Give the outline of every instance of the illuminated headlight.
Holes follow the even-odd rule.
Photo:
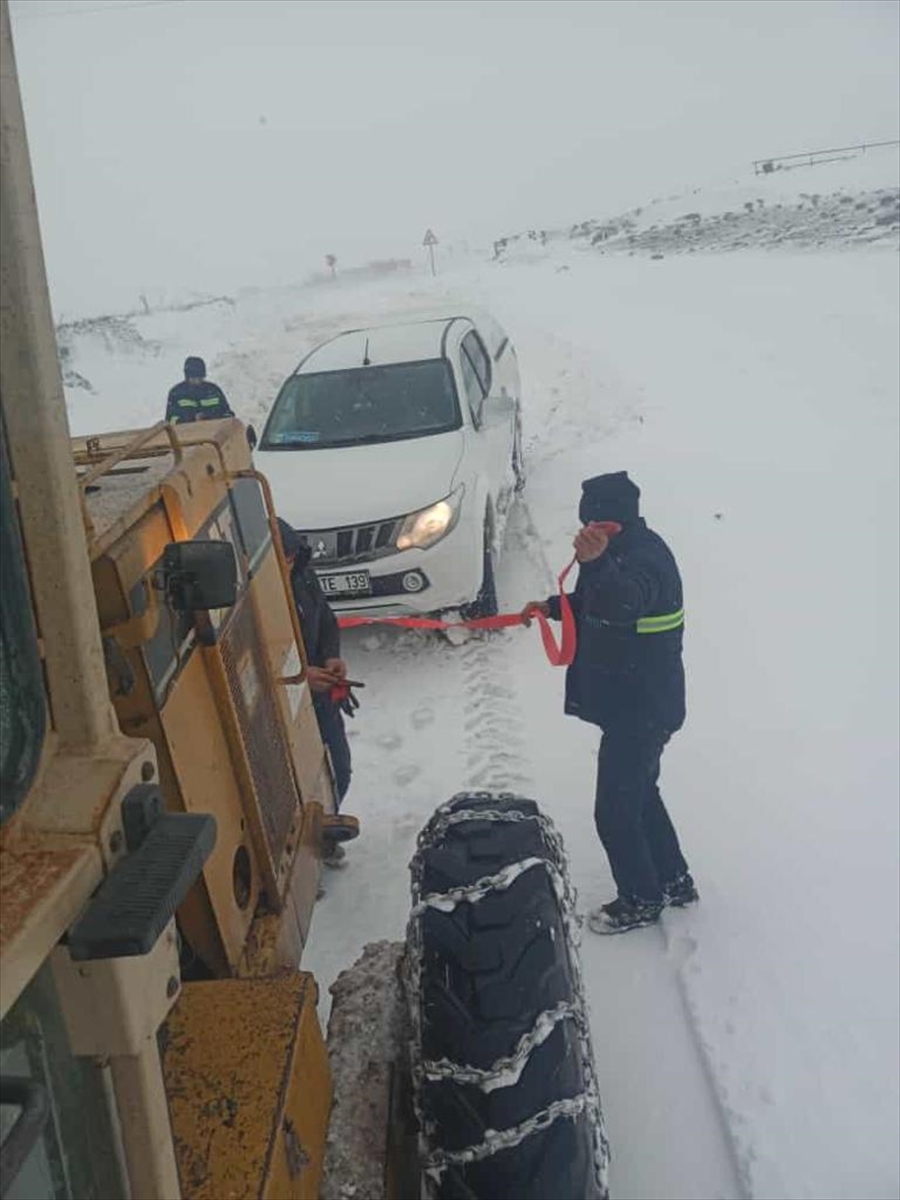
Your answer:
[[[448,497],[421,511],[411,514],[404,520],[396,542],[397,549],[401,551],[412,548],[426,549],[436,543],[452,531],[458,521],[464,492],[462,485]]]

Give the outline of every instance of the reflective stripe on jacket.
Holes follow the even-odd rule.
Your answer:
[[[194,385],[185,380],[178,384],[170,390],[167,403],[166,420],[173,423],[182,423],[233,416],[233,413],[223,392],[216,384],[206,381]]]

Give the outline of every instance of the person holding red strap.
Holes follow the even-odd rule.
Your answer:
[[[356,705],[347,676],[347,664],[341,656],[340,632],[336,618],[328,604],[312,566],[310,547],[288,523],[277,518],[284,555],[289,567],[292,595],[300,623],[308,662],[306,675],[322,740],[329,752],[334,770],[339,807],[348,790],[352,774],[351,755],[342,714],[353,716]],[[346,854],[340,842],[326,837],[323,842],[323,862],[329,866],[341,866]]]
[[[573,542],[580,575],[569,601],[578,628],[574,660],[567,670],[565,712],[602,728],[595,802],[595,823],[618,889],[618,898],[589,913],[588,925],[597,934],[619,933],[657,922],[665,905],[684,906],[699,898],[658,787],[662,750],[685,720],[685,690],[682,650],[684,619],[682,584],[676,561],[663,539],[649,528],[639,514],[639,489],[624,471],[595,477],[583,482],[579,516],[583,526]],[[527,624],[536,613],[560,621],[561,598],[527,604],[520,615]]]

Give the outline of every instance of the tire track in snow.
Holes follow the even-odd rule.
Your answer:
[[[659,1096],[647,1097],[648,1108],[655,1113],[649,1124],[668,1139],[682,1140],[692,1121],[674,1103],[690,1106],[696,1119],[695,1146],[708,1158],[689,1185],[700,1190],[716,1179],[717,1195],[748,1199],[752,1194],[747,1154],[717,1074],[714,1061],[692,1007],[684,973],[692,954],[692,941],[665,924],[642,943],[610,946],[595,938],[581,951],[593,967],[602,954],[604,965],[603,1001],[594,1000],[595,1039],[602,1045],[605,1016],[629,1017],[632,1023],[625,1043],[642,1042],[641,1022],[660,1019],[655,1006],[669,1004],[665,1025],[679,1027],[672,1062],[682,1062],[683,1073],[678,1087],[663,1085]],[[555,577],[544,551],[545,544],[526,504],[520,503],[511,517],[507,541],[507,558],[503,565],[503,608],[517,608],[525,598],[550,594],[555,589]],[[640,1106],[617,1095],[623,1085],[621,1061],[611,1054],[609,1089],[600,1078],[601,1091],[623,1118],[635,1119]],[[529,704],[517,708],[524,719],[527,754],[535,753],[541,721],[536,708]],[[504,680],[515,698],[517,668],[524,679],[524,657],[510,655],[504,665]],[[613,1147],[613,1177],[626,1192],[642,1174],[628,1163],[619,1176],[615,1143]],[[648,1050],[635,1044],[631,1069],[640,1071]],[[546,807],[547,797],[540,796],[532,770],[529,774],[529,793]],[[673,1105],[671,1116],[659,1116],[659,1102]],[[543,462],[533,462],[538,484],[543,483]],[[614,983],[608,976],[608,971],[626,971],[626,977]],[[631,1150],[640,1142],[629,1128],[626,1141]],[[697,1189],[691,1195],[705,1194]]]
[[[673,915],[668,911],[663,914],[659,929],[660,937],[682,1006],[685,1020],[719,1121],[723,1144],[728,1150],[741,1200],[753,1200],[752,1172],[753,1148],[744,1146],[734,1124],[743,1120],[729,1104],[727,1092],[717,1072],[713,1050],[704,1037],[685,973],[697,948],[697,943],[691,934],[678,932],[673,922]]]
[[[519,711],[508,663],[507,646],[509,636],[488,634],[473,638],[462,650],[464,683],[467,697],[464,707],[464,732],[466,755],[466,787],[473,790],[522,792],[532,787],[532,776],[527,767],[523,719]]]
[[[499,633],[474,635],[462,649],[463,674],[467,698],[464,707],[464,741],[466,752],[466,786],[474,790],[508,791],[530,794],[534,791],[534,773],[527,742],[525,720],[516,690],[511,651],[514,639],[522,634]],[[501,611],[514,610],[523,604],[524,594],[529,588],[536,594],[549,590],[547,581],[551,578],[527,505],[521,497],[509,511],[505,534],[505,550],[497,575]]]

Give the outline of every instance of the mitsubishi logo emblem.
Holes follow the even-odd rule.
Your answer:
[[[320,559],[327,556],[327,548],[324,540],[319,540],[313,552],[312,559]]]

